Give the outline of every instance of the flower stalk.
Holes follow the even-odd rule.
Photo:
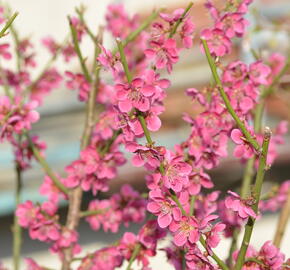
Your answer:
[[[264,131],[264,135],[262,147],[262,151],[260,155],[259,161],[259,165],[255,183],[253,194],[254,200],[255,198],[255,203],[252,208],[255,212],[257,215],[258,211],[258,206],[260,199],[261,191],[264,178],[265,172],[267,169],[267,157],[269,144],[271,136],[271,132],[269,128],[267,126]],[[246,252],[250,242],[251,237],[255,222],[254,218],[250,217],[245,227],[245,230],[240,250],[238,256],[235,268],[234,269],[236,270],[240,270],[243,266],[245,259]]]

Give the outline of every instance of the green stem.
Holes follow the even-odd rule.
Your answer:
[[[267,169],[267,163],[266,165],[269,144],[271,135],[271,133],[270,129],[266,127],[264,133],[264,137],[262,147],[262,151],[260,155],[259,161],[259,165],[255,183],[253,197],[254,195],[255,203],[252,208],[255,212],[257,215],[258,211],[258,206],[260,198],[262,186],[266,169]],[[243,266],[245,259],[246,252],[250,242],[251,237],[255,222],[254,218],[250,217],[245,227],[244,237],[243,238],[241,247],[238,256],[235,268],[233,269],[237,270],[240,270]]]
[[[221,269],[225,270],[229,270],[229,269],[225,263],[211,250],[212,251],[212,255],[210,255],[220,267]],[[206,250],[207,248],[207,246],[205,241],[203,237],[201,235],[200,240],[200,242],[203,246]]]
[[[144,132],[144,134],[148,143],[148,144],[152,145],[153,144],[152,137],[151,139],[150,133],[147,127],[146,122],[143,116],[143,114],[142,116],[139,112],[138,117],[139,120],[141,125]]]
[[[182,205],[179,200],[175,194],[171,194],[171,197],[172,199],[177,205],[179,207],[181,211],[184,216],[188,216],[188,215]]]
[[[97,215],[104,213],[107,209],[103,209],[101,210],[89,210],[80,212],[80,217],[82,218],[90,216]]]
[[[194,206],[196,198],[196,196],[191,196],[190,207],[190,211],[189,215],[192,216],[194,215]]]
[[[126,270],[130,270],[131,268],[131,266],[138,255],[141,249],[141,244],[136,244],[134,249],[130,258],[129,263],[126,269]]]
[[[74,48],[79,59],[83,73],[87,81],[90,83],[92,82],[92,79],[87,68],[86,63],[85,65],[85,60],[83,57],[82,53],[80,49],[79,43],[77,37],[77,32],[73,25],[72,25],[70,17],[68,17],[70,29],[71,30],[71,34],[74,46]]]
[[[13,236],[13,258],[14,270],[19,270],[20,268],[20,258],[21,252],[22,236],[22,232],[21,227],[18,222],[18,218],[16,215],[16,211],[14,214]],[[16,169],[15,167],[16,173],[16,184],[15,201],[15,205],[16,207],[20,204],[21,200],[22,180],[22,171],[20,167],[16,164]]]
[[[238,236],[240,232],[240,229],[238,228],[234,228],[233,232],[233,236],[231,240],[231,245],[229,251],[228,259],[227,259],[230,269],[232,269],[233,265],[233,255],[232,257],[233,252],[237,249],[237,242]]]
[[[246,138],[247,140],[253,147],[256,151],[260,152],[260,146],[258,142],[256,140],[250,133],[247,129],[245,125],[238,116],[235,112],[230,102],[228,97],[223,88],[222,83],[218,74],[216,65],[211,55],[206,41],[202,39],[202,42],[208,62],[210,66],[215,82],[222,98],[228,111],[231,115]]]
[[[189,11],[193,5],[193,2],[190,2],[186,9],[184,11],[179,20],[176,22],[169,35],[169,38],[172,38],[175,33],[176,33],[177,29],[185,17],[186,15]]]
[[[34,156],[41,166],[46,174],[49,176],[54,183],[61,191],[67,195],[68,195],[68,190],[61,182],[50,167],[46,161],[41,155],[39,151],[35,146],[32,141],[29,135],[27,133],[27,138],[29,142],[31,150],[32,150]]]
[[[128,65],[125,54],[124,50],[124,46],[121,40],[119,39],[116,40],[117,46],[120,54],[120,58],[126,77],[129,84],[132,82],[132,75],[130,73]]]
[[[11,26],[13,22],[18,15],[20,13],[16,12],[8,19],[8,20],[3,28],[0,32],[0,38],[6,35],[6,33],[5,33],[7,29]]]

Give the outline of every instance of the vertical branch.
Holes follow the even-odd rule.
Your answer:
[[[267,163],[266,165],[269,144],[271,135],[271,131],[267,126],[264,131],[264,137],[262,147],[262,151],[260,155],[259,161],[259,165],[255,183],[253,197],[254,195],[255,203],[252,207],[256,214],[258,213],[258,206],[260,198],[261,191],[264,178],[265,172],[267,168]],[[238,256],[236,265],[234,269],[236,270],[240,270],[243,266],[245,259],[246,252],[248,248],[250,241],[255,222],[254,218],[250,217],[245,227],[244,237],[243,238],[241,247]]]
[[[22,231],[20,225],[19,225],[17,216],[14,214],[13,235],[13,258],[14,270],[19,270],[20,268],[20,256],[21,252],[22,236]],[[18,203],[19,205],[21,201],[22,180],[22,171],[18,164],[16,163],[15,167],[16,175],[16,179],[15,200],[15,206],[17,207]]]
[[[277,228],[275,234],[274,240],[273,242],[275,246],[279,248],[281,244],[289,219],[290,215],[290,189],[288,190],[287,199],[284,205],[280,214],[279,220],[277,226]]]
[[[99,83],[99,73],[100,69],[98,68],[95,73],[95,76],[91,91],[89,93],[89,97],[86,109],[85,125],[81,141],[81,150],[85,149],[90,143],[91,135],[93,130],[95,117],[96,105],[96,99]],[[69,207],[67,216],[66,227],[70,230],[75,230],[78,225],[80,217],[80,211],[82,199],[82,191],[81,187],[76,187],[69,195]],[[75,49],[77,52],[79,59],[81,65],[85,76],[88,82],[92,82],[91,74],[89,74],[83,59],[78,43],[76,36],[76,33],[72,25],[70,23]],[[62,268],[64,270],[70,269],[70,264],[73,256],[71,247],[64,251],[64,258]],[[99,40],[103,39],[99,35]],[[98,49],[98,53],[100,53],[100,49]]]

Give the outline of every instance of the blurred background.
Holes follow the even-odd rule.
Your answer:
[[[19,15],[15,22],[15,26],[22,37],[30,37],[38,53],[36,57],[38,65],[35,71],[35,76],[39,73],[50,57],[41,44],[41,39],[49,35],[53,37],[60,42],[65,39],[69,31],[67,15],[75,14],[73,9],[81,4],[87,6],[86,19],[92,30],[103,24],[107,5],[113,3],[123,3],[130,14],[139,13],[144,18],[149,15],[154,8],[165,7],[168,12],[177,8],[186,6],[190,1],[159,0],[133,1],[85,0],[81,1],[73,0],[8,0],[12,11],[18,11]],[[59,89],[55,89],[46,99],[44,105],[40,108],[41,120],[33,126],[33,132],[39,135],[47,144],[46,158],[51,167],[62,176],[64,173],[64,167],[77,158],[79,151],[79,143],[84,121],[84,105],[77,101],[77,92],[68,90],[62,85]],[[195,39],[195,46],[191,49],[182,52],[181,60],[175,67],[171,77],[172,84],[165,102],[166,111],[162,116],[163,128],[153,137],[167,147],[172,147],[174,143],[185,139],[188,135],[189,129],[181,118],[184,111],[194,115],[199,111],[184,94],[184,90],[190,87],[201,88],[209,82],[211,74],[204,56],[200,53],[199,42]],[[235,59],[239,57],[246,62],[253,61],[249,47],[253,47],[265,54],[276,51],[286,54],[289,53],[289,40],[290,4],[289,0],[255,0],[252,6],[252,11],[248,18],[251,23],[251,30],[249,35],[235,44],[235,48],[231,58]],[[7,266],[11,265],[12,236],[11,232],[12,218],[14,207],[14,183],[15,175],[13,167],[13,156],[9,146],[0,144],[0,259]],[[290,120],[290,75],[285,75],[282,81],[281,90],[267,100],[267,114],[264,120],[270,127],[274,127],[280,119]],[[237,187],[243,173],[243,166],[230,156],[224,160],[219,168],[211,172],[212,177],[217,187],[225,191]],[[285,145],[279,149],[280,156],[267,175],[269,181],[278,183],[290,178],[290,138],[288,133]],[[29,239],[24,231],[23,257],[32,256],[42,264],[53,268],[57,268],[57,257],[47,253],[47,245]],[[32,169],[24,173],[24,188],[22,200],[42,201],[44,199],[37,193],[44,175],[40,167],[35,164]],[[95,248],[118,239],[120,235],[111,235],[100,232],[94,232],[89,229],[87,224],[80,224],[81,244],[85,244],[85,249]],[[119,178],[112,181],[112,187],[111,192],[118,190],[121,184],[130,182],[139,190],[144,189],[143,179],[145,172],[142,170],[132,169],[129,164],[121,168]],[[265,241],[265,236],[272,238],[277,220],[277,214],[268,214],[258,223],[254,233],[253,244],[258,247]],[[192,12],[198,30],[212,22],[203,6],[204,0],[195,0]],[[85,56],[91,61],[93,57],[93,48],[88,39],[81,45]],[[78,60],[71,62],[67,68],[61,60],[56,62],[61,71],[69,70],[78,71]],[[282,249],[289,257],[290,251],[290,227],[283,242]],[[223,258],[223,251],[229,247],[226,241],[218,247],[217,251]],[[113,46],[114,42],[109,36],[105,36],[105,45]],[[162,258],[158,257],[153,264],[153,268],[158,266]],[[223,4],[225,0],[216,0],[216,4]],[[137,226],[129,229],[136,232]]]

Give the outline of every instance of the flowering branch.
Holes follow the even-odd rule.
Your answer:
[[[211,250],[212,253],[211,256],[217,263],[221,268],[221,269],[225,270],[229,270],[229,269],[225,263]],[[205,249],[207,249],[207,246],[205,241],[203,237],[200,238],[200,243],[202,244]]]
[[[223,88],[222,83],[218,74],[216,65],[210,53],[206,40],[202,39],[201,39],[207,59],[211,69],[212,73],[213,76],[218,89],[228,111],[236,122],[239,128],[240,128],[247,140],[253,147],[256,151],[260,152],[260,146],[258,142],[252,136],[244,124],[238,116],[231,105],[231,104],[228,97]]]
[[[255,212],[257,215],[258,211],[258,206],[260,198],[261,191],[264,178],[265,172],[267,169],[267,162],[266,164],[267,159],[268,149],[271,135],[271,131],[267,126],[264,131],[264,135],[262,147],[262,151],[260,155],[259,164],[258,170],[255,183],[253,195],[255,200],[255,203],[252,208]],[[241,247],[238,256],[236,265],[234,269],[236,270],[240,270],[244,264],[246,252],[251,238],[252,232],[254,227],[255,219],[251,217],[250,216],[246,225]]]
[[[6,23],[2,30],[0,32],[0,38],[1,38],[7,34],[8,33],[5,33],[9,28],[12,24],[18,15],[20,13],[16,12],[15,12]]]
[[[29,135],[30,134],[26,134],[26,136],[29,142],[29,147],[30,147],[32,151],[34,156],[37,160],[43,169],[46,174],[51,178],[54,183],[61,191],[67,195],[68,194],[68,190],[61,182],[55,174],[46,161],[41,155],[37,148],[36,148]]]
[[[87,68],[86,63],[85,65],[85,60],[83,57],[82,53],[80,49],[79,44],[77,37],[77,33],[75,28],[72,23],[70,17],[68,17],[70,30],[71,30],[71,35],[73,40],[74,48],[79,59],[83,73],[86,79],[89,83],[92,82],[92,79]]]
[[[178,27],[182,22],[185,17],[193,5],[193,2],[190,2],[186,9],[185,9],[183,13],[177,22],[176,22],[169,35],[169,38],[172,38],[174,34],[175,34]]]
[[[134,249],[130,258],[129,263],[126,269],[126,270],[130,270],[131,268],[131,266],[138,255],[141,249],[141,243],[140,245],[139,243],[135,245]]]

